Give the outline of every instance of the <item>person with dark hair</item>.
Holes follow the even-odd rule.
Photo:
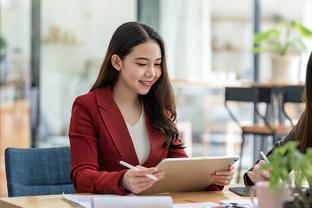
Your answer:
[[[306,71],[305,89],[304,92],[303,100],[305,104],[305,108],[298,122],[290,132],[288,136],[277,144],[274,146],[279,146],[284,144],[290,141],[298,140],[298,148],[301,152],[305,152],[308,147],[312,147],[312,135],[311,131],[312,121],[312,52],[310,55],[307,66]],[[251,169],[244,174],[244,182],[246,186],[253,186],[256,182],[261,181],[269,180],[271,174],[269,170],[263,171],[260,174],[258,170],[262,166],[267,162],[263,160],[259,160]],[[269,155],[273,152],[274,148],[269,151],[267,155]]]
[[[72,164],[71,177],[75,188],[77,192],[116,194],[122,195],[130,193],[139,193],[154,185],[155,181],[144,175],[151,174],[159,180],[164,177],[164,172],[157,170],[156,166],[162,159],[169,158],[187,157],[182,142],[178,139],[179,134],[175,124],[176,114],[174,95],[168,76],[164,44],[160,36],[150,26],[137,22],[129,22],[121,25],[114,33],[110,42],[97,79],[89,92],[76,98],[73,104],[69,132]],[[223,186],[229,184],[233,176],[233,165],[226,170],[217,172],[211,176],[214,180],[213,184],[209,186],[207,190],[222,190]],[[137,168],[128,169],[119,164],[120,161],[126,161]]]

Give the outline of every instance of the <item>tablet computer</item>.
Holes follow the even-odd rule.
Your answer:
[[[158,193],[175,192],[198,191],[206,190],[206,189],[214,180],[209,176],[216,171],[225,170],[236,161],[238,160],[238,157],[202,157],[200,158],[168,158],[163,160],[156,166],[159,170],[163,170],[165,174],[164,178],[155,183],[152,187],[140,193],[140,195],[146,195]]]

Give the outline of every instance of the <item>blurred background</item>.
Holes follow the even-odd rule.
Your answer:
[[[312,29],[312,0],[136,0],[0,0],[0,154],[0,168],[1,185],[0,194],[5,195],[4,149],[9,146],[22,147],[51,147],[69,145],[68,132],[71,107],[75,97],[88,91],[95,80],[112,34],[119,25],[127,21],[140,21],[150,25],[160,33],[166,44],[169,73],[175,93],[177,105],[177,122],[181,137],[187,145],[188,151],[194,157],[207,156],[240,155],[241,129],[231,118],[224,106],[224,94],[225,86],[246,83],[271,81],[271,63],[267,52],[256,56],[252,51],[254,46],[253,37],[256,32],[267,30],[278,21],[287,21],[296,20]],[[300,53],[300,67],[294,78],[297,83],[304,82],[306,62],[312,45],[310,40],[305,40],[307,50]],[[252,104],[234,106],[234,110],[242,122],[254,122],[254,113]],[[253,140],[248,140],[245,148],[247,156],[243,160],[243,169],[250,167],[256,158],[252,157],[254,149]],[[294,116],[299,116],[303,109],[293,108]],[[266,147],[270,149],[270,138]]]

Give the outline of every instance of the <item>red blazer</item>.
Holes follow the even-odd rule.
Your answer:
[[[140,164],[139,163],[133,144],[123,117],[117,105],[113,100],[112,93],[110,88],[100,88],[81,96],[77,97],[73,104],[69,133],[71,152],[71,161],[72,163],[71,176],[74,186],[77,192],[99,193],[124,195],[129,193],[121,187],[120,182],[123,174],[128,170],[119,164],[120,159],[135,166]],[[171,149],[166,143],[162,134],[152,129],[148,116],[146,115],[146,122],[151,148],[149,156],[143,166],[148,167],[155,167],[162,159],[167,158],[188,157],[183,149]],[[210,186],[212,190],[223,188],[218,186]]]

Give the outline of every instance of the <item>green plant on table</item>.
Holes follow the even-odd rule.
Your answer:
[[[269,52],[283,56],[289,54],[290,51],[306,51],[307,48],[303,40],[306,39],[312,39],[312,30],[305,26],[298,21],[294,20],[292,21],[280,21],[270,29],[268,31],[256,33],[254,37],[254,42],[257,46],[253,50],[254,53],[265,52]]]
[[[290,183],[293,179],[289,171],[293,171],[295,188],[297,194],[295,198],[295,204],[297,203],[301,208],[303,203],[304,207],[310,207],[312,204],[312,149],[308,148],[305,153],[300,152],[297,148],[298,142],[289,142],[276,148],[270,156],[268,157],[270,162],[262,166],[259,170],[260,172],[264,170],[271,170],[271,176],[269,182],[271,189],[276,190]],[[307,190],[301,189],[305,181],[307,181],[309,185],[309,189]]]

